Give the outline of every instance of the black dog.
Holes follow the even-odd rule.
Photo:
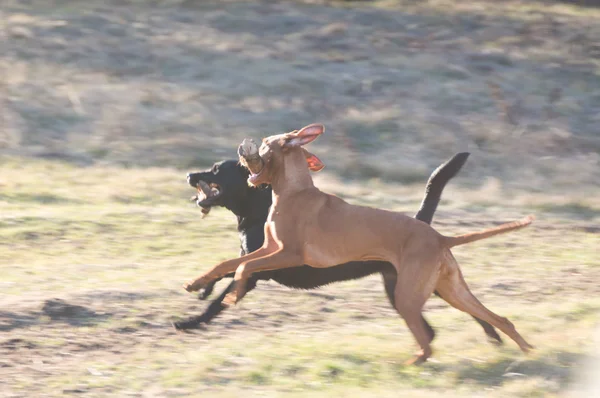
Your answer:
[[[213,195],[198,199],[197,204],[205,214],[214,206],[224,206],[237,216],[239,233],[241,242],[241,255],[249,254],[262,246],[264,239],[264,226],[272,200],[270,187],[250,188],[247,183],[249,172],[234,160],[228,160],[217,163],[208,171],[187,174],[188,183],[194,188],[202,184],[212,187]],[[390,302],[394,307],[393,289],[396,284],[396,271],[390,262],[351,262],[328,268],[314,268],[306,265],[285,269],[255,273],[248,281],[247,293],[254,289],[258,280],[273,280],[288,287],[300,289],[312,289],[335,282],[361,278],[376,273],[382,273],[385,290]],[[456,175],[468,158],[469,153],[459,153],[434,171],[427,183],[425,196],[415,217],[424,222],[430,224],[446,183]],[[233,286],[233,281],[218,298],[212,302],[202,315],[192,317],[184,321],[174,322],[175,329],[187,329],[197,327],[201,324],[209,322],[227,307],[221,302]],[[489,337],[498,343],[503,342],[491,324],[475,318]],[[214,286],[213,282],[201,293],[200,298],[204,299],[212,293]],[[423,319],[432,340],[435,333],[427,321]]]

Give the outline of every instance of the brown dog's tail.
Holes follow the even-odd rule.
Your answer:
[[[488,229],[483,231],[470,233],[452,237],[448,237],[444,236],[444,243],[448,248],[469,243],[487,238],[496,235],[519,229],[523,228],[531,224],[535,217],[533,215],[529,215],[521,220],[503,224],[497,227]]]

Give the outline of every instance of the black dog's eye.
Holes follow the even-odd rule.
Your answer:
[[[219,166],[215,164],[214,166],[213,164],[212,170],[213,174],[217,174],[219,171]]]

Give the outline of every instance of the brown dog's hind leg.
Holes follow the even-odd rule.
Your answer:
[[[430,333],[429,335],[422,313],[423,306],[434,290],[437,278],[437,268],[441,265],[435,250],[424,254],[421,250],[417,255],[405,255],[402,261],[392,261],[398,272],[398,277],[395,292],[395,305],[398,312],[402,317],[422,350],[413,358],[405,363],[408,365],[412,364],[418,365],[426,361],[432,354]]]
[[[535,348],[525,341],[521,335],[516,330],[513,324],[506,318],[497,315],[485,307],[472,293],[469,289],[462,275],[457,262],[449,251],[447,251],[444,259],[445,263],[443,268],[436,289],[444,300],[454,307],[460,310],[489,323],[499,329],[517,343],[521,350],[526,353]]]
[[[395,269],[393,272],[382,272],[382,275],[386,294],[393,308],[396,309],[395,298],[395,290],[397,282],[397,278]],[[423,316],[421,316],[423,322],[429,338],[429,343],[431,343],[435,337],[435,331]]]
[[[408,327],[420,346],[421,350],[415,357],[405,362],[408,366],[412,364],[418,365],[424,362],[430,357],[432,353],[430,336],[426,329],[424,320],[422,316],[422,309],[426,299],[421,296],[418,292],[411,292],[407,295],[407,291],[403,289],[404,286],[396,290],[396,300],[397,304],[396,308],[398,312],[404,319]]]

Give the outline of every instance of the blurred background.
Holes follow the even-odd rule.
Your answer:
[[[0,14],[0,396],[147,396],[218,395],[379,396],[452,394],[459,396],[561,396],[582,387],[579,368],[595,356],[592,336],[600,304],[598,251],[600,224],[600,11],[595,1],[402,1],[130,0],[126,1],[2,0]],[[539,351],[525,358],[510,341],[501,349],[490,346],[472,320],[434,299],[428,309],[438,332],[433,363],[416,370],[401,366],[415,345],[404,324],[386,304],[378,277],[331,286],[317,293],[295,292],[269,282],[203,332],[177,336],[168,324],[171,320],[206,308],[178,286],[215,262],[237,255],[239,245],[234,216],[222,209],[204,220],[187,198],[194,193],[185,183],[186,172],[206,168],[216,161],[235,158],[240,140],[290,131],[315,122],[325,123],[326,133],[310,147],[328,167],[316,177],[320,187],[352,202],[415,213],[430,171],[458,151],[472,154],[458,177],[450,183],[435,219],[440,232],[455,235],[533,213],[539,218],[528,230],[456,250],[474,293],[493,310],[510,318]]]

